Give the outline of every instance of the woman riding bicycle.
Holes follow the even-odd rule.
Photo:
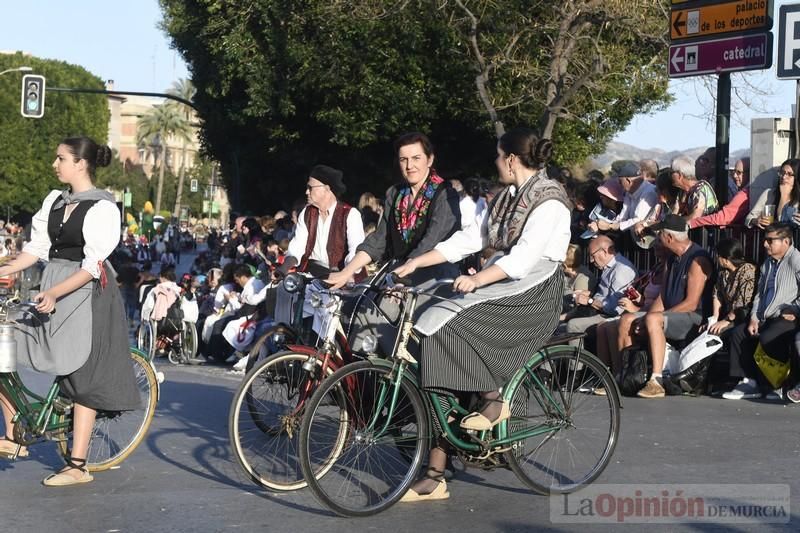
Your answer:
[[[141,401],[130,360],[127,322],[121,296],[111,270],[106,261],[119,242],[120,213],[111,194],[95,188],[93,182],[95,167],[108,165],[112,156],[111,150],[86,137],[67,138],[59,145],[53,167],[60,182],[68,186],[67,190],[49,193],[32,222],[31,240],[16,259],[0,269],[0,277],[24,270],[40,260],[48,262],[42,277],[41,290],[35,297],[37,316],[27,316],[18,320],[21,330],[16,333],[20,362],[38,371],[58,375],[62,393],[73,401],[74,426],[71,455],[65,468],[42,481],[47,486],[64,486],[93,481],[85,467],[88,449],[97,410],[124,411],[138,408]],[[0,442],[0,456],[12,456],[18,447],[12,440],[14,410],[6,392],[0,389],[0,398],[5,424],[5,436]],[[19,456],[28,456],[25,447],[19,449]]]
[[[481,410],[464,417],[460,427],[470,430],[487,430],[511,416],[509,403],[500,400],[499,389],[554,332],[561,308],[563,277],[561,264],[565,258],[570,236],[570,202],[560,184],[548,178],[544,167],[552,152],[552,143],[528,129],[520,128],[505,133],[498,142],[496,164],[501,182],[507,187],[495,197],[482,222],[460,231],[428,253],[412,258],[395,271],[401,277],[409,276],[419,269],[447,262],[455,262],[488,246],[498,250],[479,273],[469,276],[458,276],[453,287],[460,295],[433,305],[423,313],[414,328],[424,336],[420,344],[422,385],[426,388],[446,392],[459,391],[480,392],[485,404]],[[450,497],[443,477],[449,446],[441,440],[431,451],[428,472],[406,494],[401,501],[437,500]]]
[[[339,272],[332,273],[327,281],[334,288],[341,287],[353,278],[354,274],[371,263],[386,259],[403,259],[419,256],[431,250],[434,246],[454,233],[460,226],[459,196],[433,169],[434,158],[433,145],[426,135],[415,132],[402,135],[395,142],[398,166],[404,182],[388,188],[385,196],[383,213],[374,232],[367,236],[353,259]],[[436,268],[416,274],[415,281],[419,282],[436,277],[452,277],[449,267],[445,273]]]
[[[426,135],[414,132],[401,135],[395,142],[398,168],[403,178],[402,182],[389,188],[385,195],[383,212],[375,231],[365,238],[354,258],[339,272],[332,273],[326,281],[334,288],[340,288],[353,278],[355,273],[373,262],[399,260],[420,256],[453,234],[460,226],[459,195],[433,169],[434,155],[432,143]],[[384,353],[389,353],[397,333],[391,325],[400,315],[394,300],[377,297],[374,303],[368,303],[355,313],[349,337],[353,351],[364,351],[365,340],[373,335]],[[450,264],[420,270],[412,278],[415,284],[438,278],[451,278],[458,274],[458,268]]]

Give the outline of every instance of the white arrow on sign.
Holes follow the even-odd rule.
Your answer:
[[[673,67],[677,72],[681,72],[680,65],[684,62],[683,49],[682,47],[676,47],[673,55],[671,59],[671,64],[672,62]]]
[[[795,39],[795,28],[797,23],[800,22],[800,13],[796,12],[787,14],[785,27],[784,60],[784,69],[791,70],[793,62],[796,67],[800,68],[800,59],[793,61],[793,51],[800,48],[800,39]]]

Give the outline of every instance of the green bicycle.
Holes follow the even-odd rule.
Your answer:
[[[434,438],[432,415],[464,465],[489,470],[500,467],[511,469],[526,486],[540,494],[569,493],[594,481],[609,463],[618,439],[620,420],[620,400],[617,386],[605,364],[580,347],[562,345],[566,338],[556,338],[531,356],[525,365],[518,369],[502,389],[502,396],[511,403],[512,417],[488,431],[475,432],[460,429],[459,422],[468,412],[452,397],[421,390],[418,364],[406,347],[415,336],[412,317],[420,290],[415,288],[394,289],[403,300],[403,325],[391,359],[372,359],[345,365],[321,383],[308,402],[299,436],[300,462],[305,479],[316,498],[329,509],[342,516],[365,516],[381,512],[398,501],[417,478]],[[602,388],[606,395],[593,393]]]
[[[55,441],[62,456],[68,460],[70,455],[68,442],[72,427],[72,401],[60,395],[59,383],[55,381],[43,396],[33,392],[26,387],[17,371],[16,362],[16,342],[14,338],[15,321],[9,318],[9,313],[15,311],[32,313],[30,304],[20,304],[18,297],[0,299],[0,386],[7,394],[16,411],[13,438],[18,445],[16,452],[6,458],[13,460],[20,456],[21,446],[29,446],[46,440]],[[163,379],[163,374],[157,373],[149,357],[135,348],[131,348],[131,360],[141,397],[141,404],[138,410],[119,412],[98,411],[89,446],[86,467],[91,472],[107,470],[117,465],[130,455],[143,440],[153,418],[159,395],[159,384]]]

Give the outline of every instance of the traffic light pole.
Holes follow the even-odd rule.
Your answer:
[[[46,91],[70,93],[102,94],[109,95],[132,96],[140,96],[157,97],[169,99],[179,102],[192,108],[193,109],[197,110],[196,105],[191,101],[172,94],[162,93],[123,91],[94,89],[76,88],[46,87]]]

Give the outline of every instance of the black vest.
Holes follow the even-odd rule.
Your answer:
[[[387,249],[390,250],[388,257],[395,259],[405,260],[410,253],[415,250],[417,246],[424,237],[428,226],[433,215],[438,198],[441,194],[447,194],[448,184],[443,182],[437,189],[431,199],[428,210],[425,217],[421,221],[417,227],[414,235],[409,243],[406,243],[397,227],[398,223],[394,207],[397,197],[400,193],[400,189],[397,190],[391,205],[391,209],[387,217]]]
[[[48,233],[51,243],[49,254],[49,259],[62,259],[79,262],[84,259],[83,249],[85,245],[85,240],[83,234],[83,226],[85,217],[89,209],[94,206],[97,200],[80,201],[70,215],[67,221],[62,223],[66,205],[57,208],[51,208],[48,221]]]

